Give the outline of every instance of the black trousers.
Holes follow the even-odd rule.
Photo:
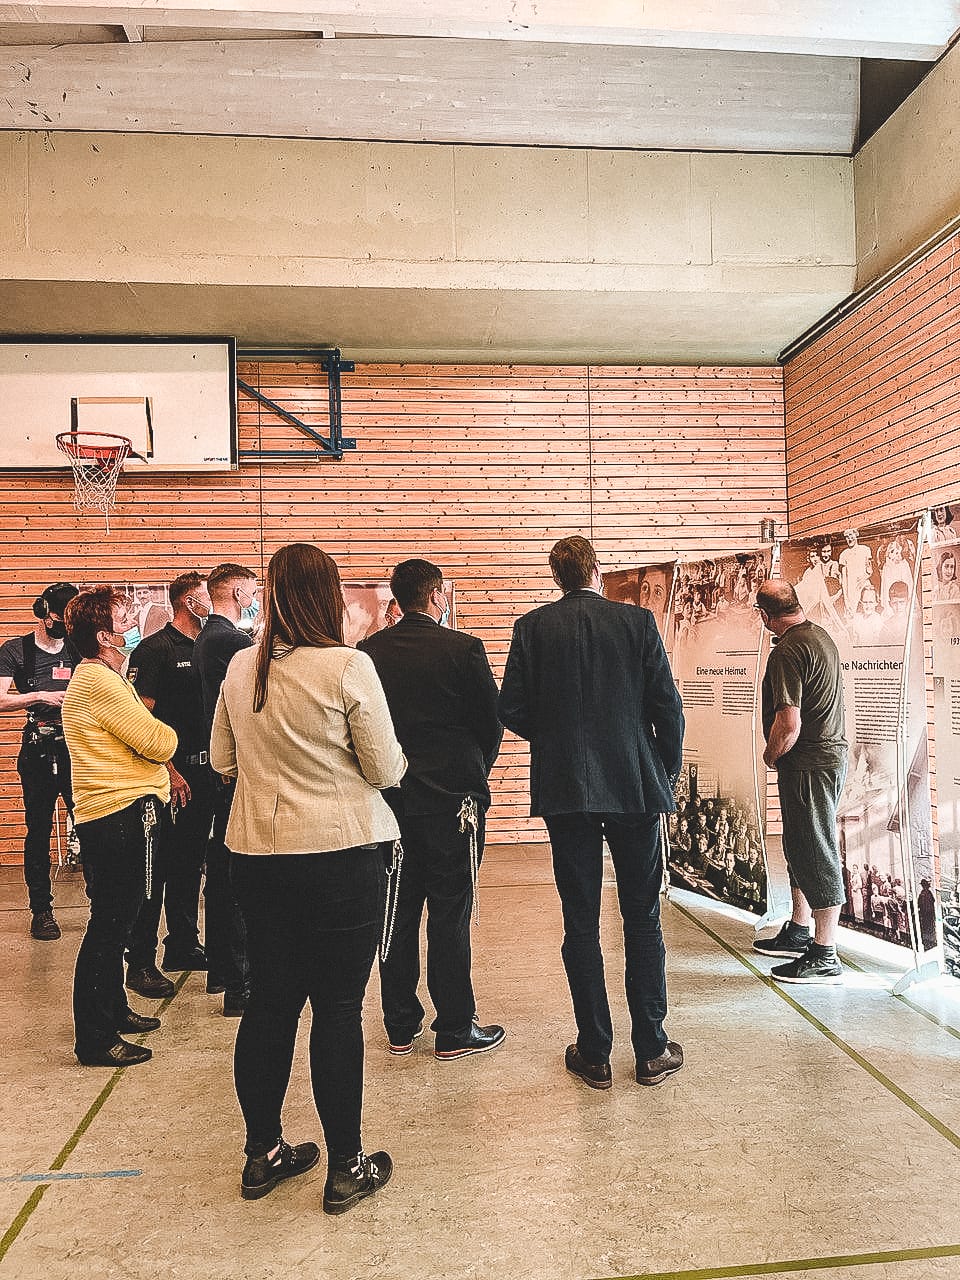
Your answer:
[[[66,745],[62,738],[57,741],[35,742],[29,726],[24,733],[17,763],[23,793],[26,829],[24,844],[24,877],[28,891],[30,910],[35,913],[49,910],[53,904],[50,866],[50,846],[54,813],[58,796],[62,796],[68,811],[73,812],[70,760]]]
[[[227,994],[239,996],[247,993],[249,986],[249,962],[247,957],[246,930],[232,884],[232,866],[236,857],[225,845],[225,832],[235,789],[235,783],[224,784],[218,775],[213,775],[215,798],[212,833],[207,851],[204,889],[205,911],[205,943],[208,961],[208,981],[223,986]]]
[[[190,787],[191,799],[183,809],[177,811],[175,821],[170,806],[164,806],[155,843],[156,852],[151,896],[145,900],[132,931],[128,948],[128,961],[132,968],[141,968],[156,963],[161,908],[165,910],[167,933],[165,940],[166,953],[173,958],[188,952],[198,944],[199,934],[198,922],[200,888],[213,815],[214,791],[210,770],[206,764],[183,765],[174,762]]]
[[[430,815],[404,815],[400,819],[404,855],[392,942],[386,962],[380,966],[382,1008],[388,1039],[393,1043],[407,1043],[423,1020],[425,1011],[417,993],[420,974],[420,932],[424,906],[427,913],[427,987],[437,1015],[430,1028],[441,1034],[457,1036],[468,1033],[476,1008],[471,973],[470,916],[474,901],[468,836],[459,832],[458,808]],[[484,832],[484,812],[478,811],[478,854],[482,856]]]
[[[114,1044],[128,1008],[123,982],[123,952],[144,897],[146,884],[146,842],[141,801],[137,801],[115,814],[77,826],[90,906],[90,916],[77,957],[73,996],[76,1053],[81,1057],[94,1054]]]
[[[234,1063],[235,1086],[246,1127],[246,1154],[258,1156],[268,1152],[282,1135],[281,1112],[289,1081],[300,1014],[308,1000],[312,1011],[309,1054],[312,1089],[328,1152],[339,1157],[360,1151],[364,1045],[361,1018],[362,1004],[382,928],[386,877],[382,845],[302,855],[234,855],[234,885],[246,925],[251,972],[250,996],[236,1036]]]
[[[662,1026],[667,1010],[664,947],[660,919],[660,892],[662,880],[659,814],[611,815],[581,813],[545,817],[552,848],[555,877],[563,911],[564,937],[561,952],[568,979],[578,1031],[578,1048],[589,1063],[608,1062],[613,1042],[613,1028],[607,996],[599,931],[603,870],[603,839],[607,841],[613,861],[624,935],[626,996],[632,1023],[632,1043],[638,1063],[660,1055],[668,1043]]]

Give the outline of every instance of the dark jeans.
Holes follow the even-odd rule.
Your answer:
[[[76,1053],[82,1057],[96,1053],[114,1044],[128,1008],[123,981],[123,953],[134,921],[145,897],[146,849],[141,800],[116,813],[77,826],[91,912],[77,957],[73,997]]]
[[[58,796],[62,796],[69,813],[73,811],[70,760],[66,745],[62,738],[56,743],[33,744],[30,740],[31,729],[25,731],[17,761],[17,768],[23,792],[26,830],[24,845],[24,877],[28,890],[30,911],[34,913],[46,911],[52,907],[52,892],[50,866],[50,845],[54,812]]]
[[[456,809],[441,813],[401,817],[400,826],[404,853],[393,936],[387,961],[380,966],[381,996],[386,1030],[391,1043],[407,1043],[424,1019],[424,1008],[416,993],[420,975],[420,927],[425,904],[427,911],[427,987],[437,1014],[431,1029],[441,1034],[457,1036],[467,1034],[476,1010],[471,975],[470,915],[474,901],[468,836],[460,833]],[[478,850],[482,854],[485,816],[480,810],[478,826]]]
[[[155,843],[155,859],[151,897],[145,900],[132,931],[128,951],[128,963],[135,969],[156,963],[161,908],[165,909],[167,932],[164,951],[175,960],[197,946],[200,887],[213,815],[214,793],[210,769],[205,765],[179,765],[174,763],[191,788],[191,799],[182,810],[178,810],[174,821],[170,806],[164,806]]]
[[[623,815],[573,814],[545,817],[552,847],[554,871],[562,906],[564,929],[562,955],[570,987],[578,1033],[578,1047],[588,1062],[608,1062],[613,1040],[613,1030],[606,990],[599,932],[603,863],[603,837],[607,842],[613,861],[624,934],[626,995],[632,1023],[632,1042],[637,1062],[660,1055],[668,1043],[662,1026],[667,1010],[664,946],[660,922],[660,894],[662,878],[659,814]]]
[[[236,784],[225,785],[216,775],[213,781],[215,793],[213,828],[206,856],[206,875],[204,887],[205,911],[205,944],[207,953],[209,981],[223,986],[228,995],[244,995],[249,987],[249,963],[247,958],[246,931],[231,881],[231,866],[236,856],[225,846],[224,837]]]
[[[282,1135],[281,1111],[290,1076],[300,1014],[308,1000],[311,1004],[310,1067],[313,1093],[328,1152],[336,1156],[359,1152],[364,1050],[361,1017],[362,1004],[382,928],[386,872],[380,845],[304,855],[234,855],[234,887],[246,925],[251,974],[250,996],[238,1030],[234,1060],[235,1087],[246,1126],[246,1154],[265,1155]]]

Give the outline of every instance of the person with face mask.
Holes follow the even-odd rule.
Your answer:
[[[66,605],[79,591],[72,583],[60,582],[49,585],[32,604],[36,623],[31,633],[7,641],[0,648],[0,711],[27,713],[17,765],[23,793],[26,830],[23,864],[31,914],[30,934],[35,940],[52,941],[61,938],[61,930],[54,916],[50,867],[50,841],[57,797],[62,797],[69,813],[73,810],[70,761],[63,735],[61,711],[65,690],[80,656],[66,637],[63,615]]]
[[[141,641],[130,656],[128,676],[146,707],[176,732],[179,746],[170,766],[171,797],[161,816],[152,886],[130,935],[127,957],[127,987],[147,997],[166,998],[173,994],[173,983],[158,970],[156,962],[161,908],[165,908],[167,934],[164,943],[163,967],[170,971],[207,969],[207,958],[198,936],[199,894],[215,799],[211,773],[207,765],[208,733],[203,713],[201,682],[194,664],[194,645],[211,608],[204,575],[193,571],[179,575],[167,589],[174,618],[165,627]]]
[[[235,779],[222,777],[210,769],[215,793],[214,823],[206,855],[205,906],[205,940],[208,959],[207,988],[208,994],[224,993],[223,1014],[227,1017],[242,1017],[249,995],[249,971],[244,924],[232,890],[230,870],[233,856],[225,843],[225,833],[235,789]],[[238,564],[222,563],[212,571],[206,583],[211,603],[211,613],[195,643],[193,661],[200,679],[208,743],[220,689],[232,657],[255,642],[242,625],[253,613],[259,590],[256,573]]]
[[[80,592],[65,610],[68,633],[82,658],[64,698],[62,712],[64,733],[72,761],[77,826],[91,912],[77,958],[73,997],[76,1056],[83,1066],[125,1067],[148,1061],[152,1050],[123,1040],[121,1033],[140,1034],[157,1029],[160,1019],[139,1014],[129,1007],[123,985],[123,950],[152,878],[154,836],[160,808],[169,800],[171,783],[166,765],[177,747],[177,734],[149,712],[123,674],[123,638],[129,626],[129,601],[115,588],[104,586]]]
[[[420,971],[420,927],[425,908],[427,916],[427,987],[435,1008],[435,1057],[445,1061],[494,1049],[505,1039],[500,1025],[478,1026],[471,974],[470,919],[483,844],[485,812],[490,802],[488,776],[499,750],[502,732],[497,716],[497,689],[481,639],[444,627],[450,607],[440,568],[421,558],[397,564],[389,585],[403,616],[398,623],[363,640],[359,647],[370,656],[382,683],[398,739],[410,764],[399,787],[385,795],[399,821],[404,855],[391,948],[381,967],[381,997],[389,1050],[394,1056],[410,1053],[423,1025],[424,1009],[417,994]]]

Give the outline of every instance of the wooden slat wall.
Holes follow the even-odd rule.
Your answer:
[[[52,579],[132,581],[166,580],[189,567],[209,568],[227,558],[262,569],[275,548],[291,540],[314,540],[336,557],[345,578],[384,577],[398,559],[420,554],[436,561],[456,584],[460,627],[481,635],[499,676],[516,616],[554,596],[545,557],[555,539],[578,531],[594,538],[606,570],[683,554],[732,551],[755,545],[760,518],[786,519],[781,371],[767,368],[619,368],[615,367],[362,366],[344,379],[344,428],[359,444],[343,461],[245,463],[235,475],[124,479],[108,539],[97,517],[75,514],[66,476],[12,476],[0,506],[4,572],[0,584],[0,636],[27,630],[30,600]],[[528,819],[527,760],[523,746],[508,735],[494,781],[491,840],[543,839],[542,823]],[[319,426],[324,422],[327,386],[311,365],[248,364],[239,376]],[[15,763],[18,718],[0,720],[0,860],[17,861],[22,833]],[[240,448],[304,448],[302,436],[241,395]]]
[[[960,487],[957,466],[960,456],[960,314],[956,305],[959,232],[788,363],[784,372],[790,533],[796,536],[899,517],[957,497]]]

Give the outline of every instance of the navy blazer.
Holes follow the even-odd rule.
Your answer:
[[[673,788],[680,770],[684,724],[682,705],[652,613],[645,608],[609,601],[590,589],[577,590],[516,620],[499,700],[499,720],[531,745],[531,815],[538,816],[574,813],[633,814],[675,811]]]
[[[466,795],[473,795],[484,808],[491,803],[487,777],[498,753],[503,731],[497,717],[497,689],[481,639],[440,625],[424,613],[408,612],[396,625],[369,636],[358,646],[371,657],[383,685],[395,730],[410,765],[401,783],[402,810],[390,792],[386,796],[398,813],[427,814],[458,807]]]

